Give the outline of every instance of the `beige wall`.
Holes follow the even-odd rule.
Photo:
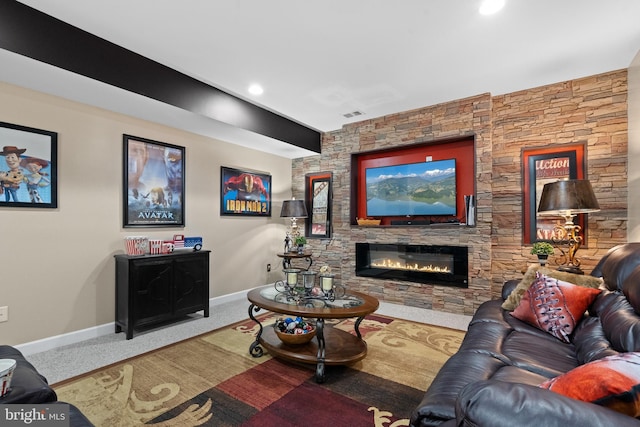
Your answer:
[[[629,183],[628,181],[629,193],[628,201],[629,211],[628,241],[640,241],[640,197],[637,196],[640,194],[640,50],[628,70],[628,110],[629,132],[629,160],[628,169]]]
[[[114,321],[114,254],[123,253],[123,236],[142,234],[157,238],[169,238],[176,233],[203,237],[205,249],[212,249],[210,292],[212,297],[238,292],[277,279],[267,276],[266,264],[271,263],[275,270],[268,276],[278,275],[279,260],[274,254],[281,250],[286,225],[279,217],[280,203],[291,195],[291,161],[286,159],[73,102],[0,82],[0,121],[58,132],[58,209],[0,208],[2,244],[0,251],[0,306],[9,306],[9,322],[0,323],[0,343],[15,345],[109,323]],[[186,147],[186,227],[182,229],[122,229],[122,137],[124,133]],[[260,170],[271,173],[273,180],[272,218],[250,218],[220,217],[219,210],[220,165]],[[8,142],[0,141],[0,145],[12,145]]]

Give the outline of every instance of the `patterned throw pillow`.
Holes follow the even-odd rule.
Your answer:
[[[528,323],[548,333],[565,342],[570,342],[569,337],[589,306],[601,291],[596,289],[582,287],[557,279],[548,277],[538,272],[532,285],[525,292],[519,304],[511,314],[512,316]]]
[[[519,304],[523,294],[531,285],[536,278],[536,274],[539,272],[549,277],[551,277],[580,286],[594,288],[598,288],[602,286],[604,282],[602,278],[595,277],[588,275],[580,275],[543,267],[538,264],[532,264],[525,273],[521,281],[502,304],[502,308],[509,311],[514,310]]]
[[[625,414],[634,417],[640,416],[640,353],[622,353],[622,354],[606,357],[580,366],[566,373],[542,383],[538,386],[575,399],[597,404]]]

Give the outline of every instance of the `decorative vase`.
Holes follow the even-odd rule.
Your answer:
[[[297,247],[297,253],[300,254],[304,254],[304,246],[303,244],[299,244]]]
[[[539,254],[537,255],[539,263],[541,266],[545,266],[547,263],[548,255],[544,254]]]

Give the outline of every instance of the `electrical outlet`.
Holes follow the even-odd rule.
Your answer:
[[[0,307],[0,322],[4,322],[8,321],[8,306],[4,306]]]
[[[267,272],[271,272],[271,264],[267,264],[267,268],[266,266]]]

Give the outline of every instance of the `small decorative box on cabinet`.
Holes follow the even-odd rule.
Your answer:
[[[169,254],[137,256],[123,255],[115,255],[116,265],[116,294],[115,333],[126,331],[126,339],[132,339],[134,330],[177,319],[191,313],[203,310],[205,318],[209,316],[209,251],[203,250],[195,252],[181,252]]]

